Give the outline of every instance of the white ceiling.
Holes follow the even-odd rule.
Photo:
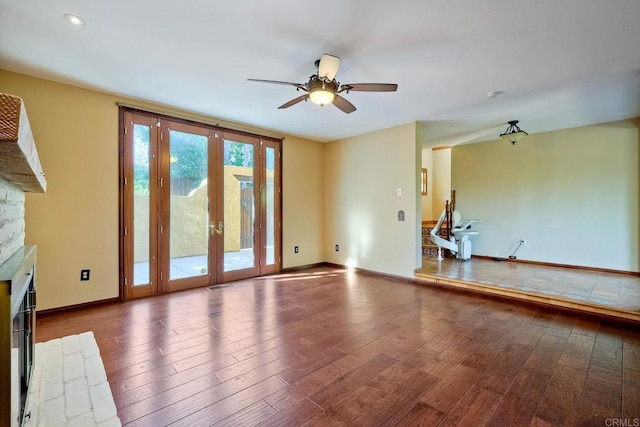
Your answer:
[[[270,1],[226,0],[195,0],[178,2],[163,0],[109,1],[87,0],[0,0],[0,68],[94,89],[160,103],[320,141],[328,141],[415,121],[423,123],[424,146],[451,145],[498,138],[508,120],[519,119],[521,127],[530,133],[640,117],[640,0],[399,0],[394,2],[378,0],[274,0]],[[353,92],[345,95],[359,110],[347,115],[331,105],[323,107],[304,102],[282,111],[276,107],[299,95],[294,87],[247,82],[247,78],[273,79],[303,83],[315,70],[313,62],[326,52],[342,57],[337,79],[342,83],[399,83],[397,93]],[[78,14],[88,22],[85,27],[73,27],[61,17],[66,13]],[[489,91],[503,91],[497,98],[488,99]]]

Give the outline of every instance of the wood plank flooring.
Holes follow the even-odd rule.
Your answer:
[[[200,425],[248,426],[393,425],[407,426],[608,425],[640,419],[640,328],[635,323],[612,323],[602,319],[533,304],[425,286],[327,267],[237,282],[219,290],[199,289],[146,299],[41,316],[37,322],[37,341],[93,330],[98,343],[121,421],[127,426]]]
[[[498,261],[475,257],[466,261],[448,257],[440,261],[432,257],[422,257],[422,268],[416,270],[416,278],[430,283],[467,289],[490,294],[537,302],[640,322],[640,276],[635,275],[575,268],[531,264],[506,260]]]

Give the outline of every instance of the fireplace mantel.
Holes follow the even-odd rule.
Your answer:
[[[46,189],[46,182],[22,99],[12,95],[0,93],[0,178],[13,184],[25,192],[45,193]]]

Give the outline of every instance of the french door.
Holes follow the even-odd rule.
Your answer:
[[[253,277],[279,271],[281,264],[280,141],[161,116],[121,109],[123,127],[121,145],[121,273],[125,298],[135,298]]]

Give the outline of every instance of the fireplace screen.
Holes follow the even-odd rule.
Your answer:
[[[35,266],[36,252],[35,247],[22,247],[4,263],[0,267],[0,312],[8,315],[0,317],[0,327],[2,331],[0,335],[0,388],[3,392],[0,401],[0,425],[15,426],[22,425],[23,419],[30,416],[24,413],[30,382],[34,358],[35,318],[35,293],[36,289]]]

